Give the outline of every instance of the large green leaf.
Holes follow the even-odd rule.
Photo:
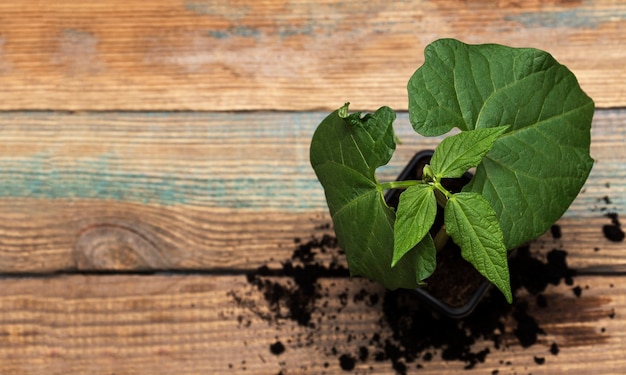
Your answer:
[[[375,172],[377,168],[388,163],[395,148],[394,134],[392,124],[395,119],[395,114],[389,107],[383,107],[374,113],[362,117],[357,113],[348,115],[346,105],[323,120],[316,130],[311,143],[310,156],[311,164],[324,189],[339,244],[345,251],[351,274],[366,276],[381,283],[390,289],[403,288],[414,288],[420,285],[425,273],[421,262],[434,261],[432,238],[429,235],[392,267],[395,213],[384,201],[383,192],[376,181]]]
[[[461,249],[463,258],[469,262],[484,276],[501,290],[510,304],[512,296],[507,258],[507,250],[504,244],[503,235],[494,211],[482,196],[473,192],[461,192],[452,196],[447,203],[444,211],[446,230],[455,242]]]
[[[544,233],[565,211],[579,192],[589,174],[593,161],[589,155],[591,121],[595,104],[580,88],[574,75],[545,51],[527,48],[513,48],[494,44],[470,45],[451,39],[443,39],[433,43],[425,49],[425,64],[417,70],[409,81],[409,114],[412,125],[419,134],[432,136],[443,134],[457,126],[461,131],[510,125],[509,129],[498,139],[477,168],[474,179],[464,190],[481,193],[494,209],[504,233],[506,247],[512,248]]]

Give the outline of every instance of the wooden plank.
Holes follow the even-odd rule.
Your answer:
[[[316,327],[300,326],[290,319],[275,321],[262,319],[252,310],[265,308],[262,292],[247,284],[243,276],[164,276],[85,276],[76,275],[38,278],[4,278],[0,291],[0,373],[7,374],[48,373],[130,374],[134,373],[169,374],[224,374],[229,373],[274,374],[342,373],[338,358],[344,353],[356,354],[362,346],[371,350],[367,360],[357,361],[355,373],[372,374],[395,374],[388,360],[374,361],[376,346],[369,341],[377,332],[382,340],[392,340],[390,327],[383,321],[382,302],[370,306],[352,299],[364,288],[370,293],[385,293],[378,286],[359,280],[321,280],[320,288],[327,292],[314,313]],[[514,336],[515,322],[503,316],[502,345],[499,350],[492,342],[476,342],[471,351],[491,350],[483,362],[462,373],[483,374],[498,370],[498,374],[529,373],[613,374],[626,372],[625,350],[626,294],[623,277],[577,277],[575,281],[584,288],[580,298],[575,298],[568,286],[551,287],[546,292],[547,307],[539,308],[530,298],[528,311],[545,331],[536,344],[524,349]],[[408,363],[408,373],[415,373],[417,364],[423,367],[416,373],[437,374],[453,374],[461,370],[467,363],[441,360],[441,348],[425,348],[422,353],[430,353],[432,359]],[[270,346],[278,341],[285,344],[285,352],[277,356],[271,353]],[[551,343],[558,343],[559,355],[550,354]],[[536,363],[534,357],[546,359],[542,365]],[[242,297],[245,303],[236,303],[234,296]]]
[[[112,201],[83,200],[75,201],[61,199],[52,201],[15,199],[0,201],[0,215],[3,219],[0,225],[0,273],[72,271],[77,270],[85,271],[102,270],[129,271],[145,270],[251,269],[274,259],[284,259],[292,253],[294,238],[319,237],[329,230],[319,228],[330,221],[324,214],[298,214],[244,211],[220,208],[202,209],[186,206],[160,206],[131,204]]]
[[[322,190],[309,166],[308,145],[313,130],[324,114],[318,113],[249,113],[227,114],[167,113],[146,114],[126,113],[66,114],[54,113],[0,113],[0,240],[0,272],[48,272],[62,270],[210,269],[221,268],[245,269],[258,266],[270,259],[284,259],[293,249],[292,240],[330,232],[315,228],[330,223]],[[624,150],[626,110],[597,111],[592,134],[592,154],[597,161],[585,189],[559,223],[564,234],[560,245],[572,253],[571,259],[577,267],[605,266],[624,267],[626,260],[622,242],[612,243],[602,235],[602,226],[610,223],[605,212],[624,212],[626,154]],[[416,150],[434,147],[440,138],[426,140],[415,135],[408,124],[407,113],[401,113],[396,128],[403,141],[390,165],[381,170],[381,180],[394,178]],[[536,246],[556,246],[549,235]]]
[[[3,219],[0,229],[0,273],[74,271],[108,271],[191,270],[245,270],[289,258],[296,247],[294,239],[321,238],[325,235],[333,235],[332,228],[325,227],[332,222],[326,212],[298,213],[241,211],[215,208],[201,209],[185,206],[159,206],[92,200],[43,200],[16,199],[1,201],[0,214]],[[556,223],[561,227],[562,238],[556,240],[549,232],[530,244],[533,250],[559,248],[568,250],[570,267],[593,272],[626,273],[626,256],[623,242],[611,242],[603,236],[602,227],[612,221],[598,213],[585,218],[563,218]],[[341,263],[346,264],[342,256]]]
[[[600,107],[626,106],[625,34],[626,4],[614,1],[490,2],[463,2],[455,0],[410,2],[368,1],[329,1],[322,3],[305,0],[222,1],[202,0],[106,0],[95,3],[70,0],[32,3],[5,1],[0,6],[0,110],[260,110],[296,110],[333,109],[349,100],[358,108],[375,109],[382,105],[406,110],[406,81],[423,60],[423,47],[436,39],[451,36],[472,43],[493,42],[548,50],[577,74],[583,87]]]

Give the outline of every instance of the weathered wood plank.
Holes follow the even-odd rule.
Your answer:
[[[355,107],[373,109],[383,105],[406,110],[406,81],[423,60],[422,52],[425,44],[442,37],[455,37],[473,43],[495,42],[518,46],[532,46],[547,50],[576,73],[583,87],[600,107],[626,106],[625,80],[626,37],[622,31],[626,23],[626,5],[616,1],[486,2],[465,2],[456,0],[411,2],[367,1],[333,1],[325,2],[273,0],[254,1],[164,0],[146,2],[137,0],[108,0],[95,3],[65,0],[33,4],[6,0],[0,7],[0,110],[46,109],[59,110],[292,110],[333,109],[349,99]]]
[[[320,238],[325,234],[332,234],[332,229],[324,228],[332,221],[325,212],[300,213],[266,212],[220,209],[201,209],[185,206],[159,206],[92,200],[47,200],[14,199],[0,201],[0,215],[3,219],[0,225],[0,273],[73,271],[204,270],[245,270],[288,259],[295,249],[294,239]],[[570,267],[592,272],[613,273],[626,273],[626,255],[623,242],[611,242],[604,237],[602,227],[611,221],[598,212],[596,217],[576,218],[563,218],[557,222],[562,230],[562,238],[555,240],[549,232],[531,244],[533,250],[560,248],[568,250]]]
[[[329,231],[318,228],[330,220],[323,214],[296,214],[269,212],[259,212],[217,208],[205,209],[186,206],[156,206],[92,200],[34,200],[12,199],[0,201],[0,215],[3,219],[0,225],[0,272],[7,273],[32,272],[51,272],[63,270],[112,270],[125,271],[140,270],[251,269],[272,260],[286,259],[293,249],[294,238],[307,237]]]
[[[74,114],[29,112],[0,114],[0,197],[9,198],[17,197],[51,199],[97,199],[163,205],[176,205],[298,212],[325,209],[324,196],[309,164],[309,143],[315,127],[327,114],[318,112],[302,113],[101,113]],[[597,161],[586,189],[588,193],[581,195],[584,205],[572,208],[578,217],[598,203],[597,198],[613,193],[613,204],[622,208],[625,189],[622,180],[626,155],[623,148],[626,137],[626,110],[604,110],[596,112],[592,130],[592,155]],[[394,129],[402,141],[389,165],[380,169],[381,180],[395,177],[416,151],[434,148],[443,137],[423,138],[412,130],[406,113],[399,113]]]
[[[309,166],[308,145],[313,129],[324,115],[319,113],[159,114],[106,113],[88,114],[28,113],[4,113],[0,120],[0,272],[46,272],[71,269],[98,270],[251,268],[273,259],[283,259],[290,254],[292,239],[324,232],[314,228],[329,222],[322,190]],[[625,267],[624,242],[613,243],[603,238],[602,225],[610,223],[606,211],[624,213],[626,186],[624,175],[626,110],[598,111],[594,121],[591,152],[597,161],[585,189],[560,222],[564,234],[562,246],[571,252],[575,267],[605,266]],[[390,165],[381,170],[381,180],[394,178],[416,150],[434,147],[440,138],[426,140],[413,134],[405,114],[400,114],[396,128],[403,141]]]
[[[37,278],[4,278],[0,290],[0,373],[7,374],[46,373],[130,374],[134,373],[169,374],[214,374],[231,373],[274,374],[280,371],[291,374],[342,373],[338,359],[341,353],[357,353],[362,345],[372,350],[366,362],[357,361],[355,373],[374,374],[394,374],[389,361],[378,362],[373,359],[373,349],[369,341],[375,332],[383,339],[391,337],[390,329],[379,321],[382,315],[381,302],[369,307],[363,303],[339,304],[344,293],[349,300],[364,287],[372,293],[383,292],[379,287],[360,280],[321,280],[329,304],[314,313],[319,320],[315,329],[299,326],[290,319],[273,324],[261,319],[244,304],[236,304],[232,295],[245,295],[245,299],[263,304],[261,293],[248,285],[243,276],[82,276],[77,275]],[[623,353],[626,348],[625,324],[626,292],[622,278],[592,277],[576,277],[577,283],[584,287],[582,296],[576,299],[567,286],[549,288],[546,293],[547,307],[539,308],[529,299],[529,312],[547,333],[539,336],[539,343],[523,349],[513,336],[514,322],[505,321],[502,348],[496,350],[491,342],[479,342],[474,345],[476,352],[488,347],[492,350],[484,362],[462,373],[483,374],[499,369],[499,374],[528,373],[614,374],[626,371]],[[438,349],[425,351],[434,355],[430,361],[418,360],[422,367],[417,373],[451,374],[463,369],[464,362],[442,361]],[[277,341],[283,342],[287,350],[279,356],[273,355],[268,348]],[[549,351],[552,342],[559,343],[559,355],[551,355]],[[534,357],[546,359],[543,365],[535,364]],[[409,373],[416,372],[414,363],[409,365]]]

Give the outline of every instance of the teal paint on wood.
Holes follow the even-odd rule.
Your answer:
[[[310,210],[324,207],[325,202],[321,188],[312,174],[299,166],[277,173],[271,171],[271,166],[256,171],[261,176],[203,177],[195,177],[181,173],[160,173],[156,171],[152,174],[136,173],[111,164],[108,156],[104,156],[99,159],[77,161],[72,168],[55,166],[48,162],[53,157],[44,155],[39,155],[27,160],[0,160],[0,197],[24,197],[50,199],[65,198],[113,200],[165,205],[180,204],[184,205],[263,209],[282,209],[288,211]],[[283,178],[283,174],[293,176]]]
[[[184,5],[184,9],[195,14],[200,15],[217,16],[225,18],[232,21],[237,21],[249,14],[251,10],[249,6],[242,6],[241,4],[229,5],[228,2],[222,2],[211,0],[187,0]]]
[[[526,27],[530,28],[539,27],[552,28],[595,29],[606,23],[626,20],[626,9],[621,8],[600,10],[596,9],[577,8],[572,9],[553,11],[531,12],[524,12],[520,14],[505,16],[505,20],[520,22]]]
[[[278,210],[286,212],[322,211],[327,209],[322,189],[309,165],[309,143],[315,127],[327,114],[318,112],[296,113],[249,113],[100,113],[78,114],[46,113],[0,114],[0,198],[25,197],[44,199],[93,199],[122,201],[161,205],[183,205],[258,210]],[[586,186],[587,192],[580,195],[565,216],[586,217],[599,214],[593,211],[604,195],[608,195],[614,204],[610,208],[622,212],[626,204],[623,199],[626,192],[626,166],[619,153],[610,150],[607,145],[621,145],[625,137],[626,110],[597,111],[592,134],[592,155],[597,161]],[[400,113],[394,127],[402,142],[389,165],[379,169],[379,180],[384,181],[393,180],[416,151],[434,148],[441,138],[424,139],[413,132],[406,113]],[[20,149],[37,150],[12,156],[7,149],[20,144]],[[610,190],[603,188],[608,182]]]
[[[0,138],[41,148],[43,143],[44,151],[30,156],[13,157],[5,154],[0,156],[0,197],[25,197],[45,199],[100,199],[164,205],[189,205],[253,209],[257,210],[272,209],[288,211],[325,210],[326,204],[322,189],[309,164],[308,146],[314,130],[327,113],[147,113],[81,114],[29,113],[18,120],[0,115]],[[103,145],[105,152],[70,158],[63,153],[79,146],[82,141]],[[398,135],[405,140],[417,137],[409,126],[407,113],[398,114]],[[394,162],[379,171],[384,179],[394,179],[406,161],[396,158]],[[183,150],[173,155],[162,156],[163,150],[182,145],[190,151]],[[212,149],[224,150],[219,152],[209,152],[210,158],[194,156],[195,149],[200,152]],[[148,170],[143,164],[160,160],[158,170]],[[149,145],[150,156],[132,150]]]
[[[233,37],[258,38],[263,33],[259,29],[247,26],[238,26],[232,27],[222,30],[209,30],[208,33],[210,36],[219,39],[225,39]]]
[[[0,138],[44,151],[28,156],[13,156],[5,154],[0,156],[0,197],[25,197],[49,199],[63,198],[113,200],[165,205],[186,205],[257,209],[279,209],[285,211],[298,211],[325,208],[325,202],[322,190],[308,163],[308,143],[313,130],[324,114],[279,115],[267,113],[253,114],[207,114],[188,113],[182,114],[160,113],[86,114],[74,115],[46,113],[30,113],[17,120],[6,115],[0,117]],[[72,157],[63,154],[79,146],[82,141],[103,145],[106,152]],[[146,145],[151,154],[139,153],[132,150]],[[154,169],[144,167],[146,163],[155,163],[160,168]],[[167,150],[173,147],[182,148],[175,153]],[[203,152],[207,155],[195,155]]]

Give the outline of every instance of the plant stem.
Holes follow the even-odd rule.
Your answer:
[[[424,183],[423,182],[418,180],[406,180],[402,181],[392,181],[378,184],[378,188],[381,190],[394,189],[406,189],[406,188],[420,184]]]
[[[434,185],[435,189],[434,191],[437,202],[442,209],[445,209],[446,205],[452,194],[444,188],[440,181],[435,180]],[[436,234],[434,238],[434,244],[437,252],[443,249],[449,240],[449,236],[445,228],[445,224],[443,224]]]
[[[434,191],[436,200],[437,200],[438,205],[442,208],[445,208],[448,199],[443,192],[440,191],[442,190],[436,189]]]
[[[438,253],[445,246],[449,238],[449,236],[446,231],[445,229],[445,225],[442,225],[441,227],[433,239],[436,250]]]
[[[432,184],[435,188],[435,196],[437,200],[437,202],[441,208],[445,208],[447,201],[451,198],[452,194],[443,186],[439,180],[435,179],[435,180]]]

